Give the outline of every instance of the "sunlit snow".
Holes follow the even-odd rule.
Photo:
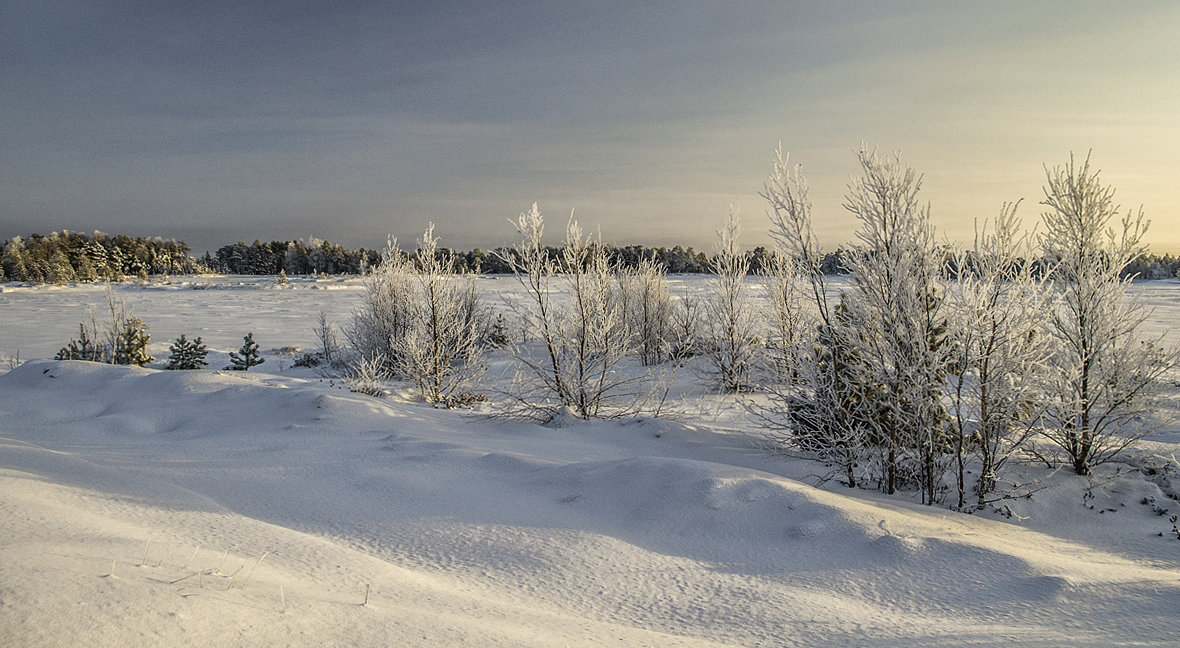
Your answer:
[[[113,288],[150,327],[155,363],[144,369],[48,360],[76,332],[87,305],[104,303],[102,286],[2,286],[0,306],[0,644],[13,646],[142,645],[571,646],[1057,646],[1174,645],[1180,641],[1180,541],[1168,518],[1180,509],[1180,432],[1174,423],[1087,479],[1029,464],[1012,468],[1043,487],[1031,496],[974,516],[916,504],[911,497],[815,485],[824,467],[767,454],[739,399],[714,393],[687,368],[675,377],[666,420],[567,421],[548,426],[488,419],[476,412],[439,410],[393,393],[383,400],[357,394],[310,368],[293,368],[294,348],[313,349],[316,311],[342,325],[362,294],[359,279],[295,278],[285,285],[254,277],[178,277],[169,282]],[[1154,311],[1148,329],[1180,342],[1180,281],[1138,283]],[[161,371],[169,343],[181,334],[202,337],[212,351],[208,371]],[[261,345],[267,363],[246,373],[220,371],[248,331]],[[516,289],[511,278],[482,278],[484,300],[495,308]],[[672,295],[701,290],[700,277],[671,277]],[[491,383],[508,363],[493,355]]]

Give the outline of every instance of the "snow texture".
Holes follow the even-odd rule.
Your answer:
[[[1004,515],[963,515],[896,496],[812,485],[813,463],[770,457],[757,446],[757,432],[733,396],[716,395],[685,373],[669,395],[677,420],[558,421],[548,426],[498,421],[394,398],[378,399],[356,394],[306,368],[292,368],[289,349],[263,347],[267,363],[250,371],[162,371],[163,359],[144,368],[46,360],[73,334],[87,303],[101,303],[100,286],[25,287],[5,283],[0,298],[0,353],[29,360],[0,376],[0,641],[13,646],[135,645],[646,646],[1174,646],[1180,637],[1180,542],[1159,510],[1180,511],[1179,432],[1173,428],[1153,435],[1123,459],[1082,477],[1027,464],[1014,467],[1045,485],[1030,498],[1008,502]],[[175,278],[172,284],[114,287],[152,330],[151,354],[166,359],[168,343],[183,333],[208,343],[211,367],[220,366],[248,330],[265,344],[315,349],[315,313],[340,323],[360,301],[359,280],[293,278],[282,287],[265,278]],[[1180,315],[1180,285],[1173,281],[1141,284],[1155,312],[1148,328],[1163,331]],[[490,303],[514,289],[510,280],[483,277],[478,285]],[[672,277],[672,294],[705,289],[700,278]]]

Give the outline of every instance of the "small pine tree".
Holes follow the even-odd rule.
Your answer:
[[[510,342],[510,340],[504,318],[502,313],[497,313],[494,320],[490,324],[484,336],[483,345],[495,348],[501,348],[507,346]]]
[[[183,333],[170,347],[170,353],[168,364],[165,368],[169,370],[195,370],[208,365],[206,358],[208,352],[199,335],[195,340],[189,341]]]
[[[264,363],[265,359],[260,356],[259,348],[258,344],[254,341],[252,332],[243,337],[244,343],[238,352],[230,352],[231,365],[227,369],[238,371],[247,371],[250,367],[259,365]]]
[[[102,354],[101,349],[97,346],[89,335],[84,324],[79,324],[80,334],[79,339],[71,339],[66,347],[61,348],[55,357],[58,360],[76,360],[93,361],[97,362],[102,360]]]
[[[155,359],[145,351],[150,341],[150,336],[147,332],[147,327],[139,318],[132,316],[125,320],[124,324],[115,341],[113,359],[113,364],[144,366]]]

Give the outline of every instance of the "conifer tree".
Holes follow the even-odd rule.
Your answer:
[[[171,370],[195,370],[208,365],[206,358],[208,352],[199,335],[195,340],[189,341],[183,333],[170,347],[170,353],[168,364],[165,368]]]
[[[254,341],[252,331],[243,338],[244,342],[238,352],[230,352],[231,365],[227,369],[238,371],[247,371],[250,367],[259,365],[264,363],[265,359],[261,357],[258,344]]]
[[[124,319],[122,328],[115,339],[112,364],[131,365],[143,366],[155,359],[145,351],[150,341],[150,336],[147,332],[147,326],[137,317],[131,316]]]
[[[98,362],[102,361],[102,352],[88,333],[85,324],[79,324],[80,334],[78,339],[71,339],[66,347],[61,348],[55,356],[55,360],[81,360]]]

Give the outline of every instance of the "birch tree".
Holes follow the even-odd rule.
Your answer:
[[[854,281],[845,301],[849,311],[849,325],[842,328],[860,362],[853,365],[859,384],[879,389],[880,414],[869,418],[882,463],[882,490],[890,494],[911,479],[920,489],[924,503],[934,503],[940,474],[946,415],[942,403],[947,356],[944,292],[928,207],[918,203],[921,177],[896,156],[886,159],[863,147],[858,154],[863,176],[852,181],[843,205],[861,224],[855,235],[861,247],[851,260]]]
[[[973,249],[959,257],[959,279],[948,297],[953,314],[952,367],[948,382],[952,419],[958,508],[964,508],[968,489],[965,473],[969,454],[978,460],[978,477],[973,488],[979,507],[996,488],[999,470],[1036,434],[1043,419],[1046,375],[1052,342],[1041,326],[1047,306],[1042,283],[1030,261],[1034,256],[1029,236],[1020,234],[1015,204],[1005,204],[990,230],[977,234]]]
[[[1058,300],[1051,319],[1051,329],[1057,341],[1053,376],[1054,396],[1047,413],[1049,423],[1046,436],[1062,449],[1076,474],[1087,475],[1092,467],[1109,460],[1129,445],[1160,425],[1158,402],[1162,377],[1177,362],[1177,351],[1164,349],[1160,339],[1148,339],[1138,331],[1149,313],[1141,295],[1130,291],[1130,278],[1120,278],[1121,272],[1133,258],[1146,251],[1142,241],[1149,225],[1141,210],[1130,210],[1120,219],[1113,188],[1102,184],[1097,170],[1091,170],[1089,157],[1079,166],[1071,155],[1070,164],[1046,169],[1042,218],[1046,230],[1041,238],[1043,253],[1053,265],[1050,277]]]
[[[834,474],[852,489],[860,485],[866,476],[867,412],[871,401],[852,377],[844,311],[829,301],[831,291],[823,270],[823,254],[814,231],[808,185],[799,165],[791,166],[780,145],[776,150],[772,171],[760,194],[770,206],[771,235],[775,243],[776,255],[786,267],[781,283],[773,285],[775,309],[781,309],[780,359],[791,376],[768,387],[768,403],[752,406],[751,413],[766,430],[768,439],[779,449],[803,453],[833,467]]]

